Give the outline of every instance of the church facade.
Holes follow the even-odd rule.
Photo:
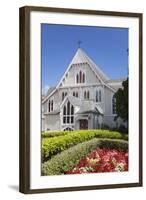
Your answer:
[[[76,130],[83,129],[99,129],[103,126],[107,125],[110,127],[116,127],[123,123],[121,119],[118,119],[116,122],[114,119],[116,115],[116,104],[115,99],[113,96],[118,89],[122,87],[122,82],[126,79],[110,80],[85,52],[82,48],[78,48],[73,58],[60,81],[56,86],[49,89],[46,94],[42,100],[42,131]]]

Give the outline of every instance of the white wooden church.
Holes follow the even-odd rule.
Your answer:
[[[107,125],[110,127],[115,127],[119,126],[122,122],[122,120],[114,121],[114,118],[116,114],[116,103],[113,97],[114,93],[121,87],[124,79],[114,80],[110,80],[102,71],[81,48],[78,48],[73,58],[60,81],[59,82],[56,87],[50,88],[42,100],[42,131],[50,131],[67,130],[90,129],[100,129],[103,125]]]

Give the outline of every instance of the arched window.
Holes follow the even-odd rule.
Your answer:
[[[78,97],[78,92],[75,92],[74,90],[73,95],[73,96]]]
[[[49,99],[48,108],[48,112],[50,112],[51,104]]]
[[[76,76],[76,83],[85,83],[85,75],[84,72],[83,74],[81,70]]]
[[[75,107],[71,106],[71,124],[74,123],[74,108]]]
[[[67,105],[67,115],[70,115],[70,102],[68,100]]]
[[[86,96],[86,91],[84,91],[84,99],[88,98]]]
[[[90,94],[88,90],[87,92],[87,99],[91,98],[90,97]]]
[[[53,111],[53,100],[50,101],[49,99],[48,108],[48,112],[49,112]]]
[[[66,115],[66,106],[64,106],[63,111],[63,115]]]
[[[53,111],[53,99],[51,102],[51,111]]]
[[[89,99],[90,98],[90,94],[89,91],[84,91],[84,99]]]
[[[64,99],[64,92],[62,92],[62,102]]]
[[[73,129],[69,127],[68,127],[63,130],[64,131],[73,131]]]
[[[64,106],[63,111],[63,123],[66,124],[66,113],[67,115],[66,110],[66,106]]]
[[[113,95],[112,102],[112,108],[113,114],[116,114],[116,99]]]
[[[82,72],[80,70],[79,75],[79,82],[82,83]]]
[[[79,75],[77,74],[76,78],[76,82],[79,83]]]
[[[73,124],[74,122],[74,109],[73,105],[70,105],[72,104],[68,101],[64,106],[63,109],[63,124]]]
[[[76,96],[75,92],[73,92],[73,96]]]
[[[99,90],[99,102],[101,102],[101,90]]]
[[[98,102],[99,101],[98,96],[98,91],[96,91],[96,102]]]
[[[82,77],[83,83],[85,83],[85,76],[84,72]]]
[[[62,102],[64,99],[66,95],[67,97],[67,92],[62,92]]]

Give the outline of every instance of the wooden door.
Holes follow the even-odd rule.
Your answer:
[[[80,121],[80,129],[83,130],[88,129],[88,120],[84,119],[83,119],[81,120]]]

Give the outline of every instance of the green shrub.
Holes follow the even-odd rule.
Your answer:
[[[105,139],[99,139],[95,138],[93,139],[76,145],[58,154],[46,162],[42,164],[42,175],[59,175],[64,174],[64,172],[72,169],[76,166],[80,159],[81,159],[89,154],[90,152],[98,147],[112,148],[119,150],[127,150],[128,148],[128,142],[123,140]]]
[[[119,132],[125,134],[129,133],[128,132],[128,128],[126,128],[126,126],[122,124],[121,124],[118,129]]]
[[[100,148],[113,149],[115,149],[119,151],[127,151],[128,149],[128,142],[124,140],[116,140],[112,139],[114,140],[106,139],[101,139],[101,141],[99,145]]]
[[[56,132],[42,132],[41,136],[43,137],[41,138],[46,138],[53,137],[66,135],[72,132],[68,131],[58,131]]]
[[[118,132],[113,132],[106,130],[80,130],[78,131],[74,131],[69,133],[69,134],[62,136],[50,138],[43,138],[42,141],[42,160],[46,160],[50,158],[51,158],[51,156],[55,155],[60,152],[65,150],[79,143],[95,138],[102,138],[119,139],[123,139],[123,136]]]

